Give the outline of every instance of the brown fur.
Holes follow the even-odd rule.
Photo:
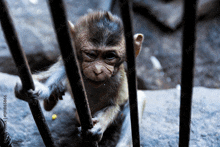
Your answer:
[[[125,43],[123,31],[123,26],[121,21],[117,16],[113,15],[109,12],[100,11],[88,14],[79,19],[75,26],[70,23],[70,29],[72,36],[74,45],[76,49],[82,73],[88,99],[88,100],[95,126],[90,130],[93,135],[98,137],[97,141],[100,141],[105,130],[116,118],[120,111],[120,107],[126,103],[128,99],[127,77],[125,71],[123,62],[125,61]],[[45,82],[46,87],[42,85],[41,88],[40,97],[44,97],[44,106],[47,111],[51,110],[62,96],[65,89],[71,93],[70,87],[65,72],[63,62],[60,57],[58,61],[49,70],[33,75],[34,79],[40,81]],[[136,54],[138,54],[140,50],[144,35],[138,34],[134,36]],[[19,85],[15,89],[16,96],[21,99],[25,96],[19,92]],[[40,91],[36,91],[31,94],[38,93]],[[76,117],[79,122],[78,116]]]

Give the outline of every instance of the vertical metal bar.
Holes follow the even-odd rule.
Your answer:
[[[182,57],[182,65],[181,86],[181,98],[180,115],[180,119],[179,140],[179,147],[187,147],[189,146],[190,136],[190,132],[191,112],[192,95],[193,87],[193,77],[194,71],[193,73],[194,65],[195,44],[196,36],[196,7],[197,1],[195,0],[185,0],[184,7],[184,23],[183,36]]]
[[[137,92],[136,73],[136,65],[134,48],[133,31],[132,23],[131,8],[131,4],[129,0],[120,0],[120,5],[122,18],[124,26],[124,32],[126,40],[126,51],[128,70],[128,75],[127,73],[128,78],[129,98],[130,108],[131,124],[132,130],[132,134],[133,146],[135,147],[139,147],[140,145],[139,125],[138,116],[137,97]]]
[[[23,88],[23,90],[35,89],[35,87],[33,81],[28,64],[26,57],[20,44],[11,18],[8,11],[7,6],[4,0],[0,0],[0,18],[4,34],[8,45],[12,55],[17,68],[19,73],[19,76],[21,80]],[[47,147],[53,147],[55,146],[51,136],[51,134],[47,125],[41,109],[38,100],[33,100],[33,102],[32,103],[28,103],[32,113],[33,117],[44,142]]]
[[[87,130],[92,128],[93,124],[91,114],[89,107],[85,89],[79,65],[76,54],[76,50],[73,47],[71,39],[65,10],[63,1],[61,0],[49,0],[49,4],[54,24],[54,26],[59,44],[64,63],[66,71],[67,76],[69,80],[71,88],[74,98],[74,100],[80,120],[82,128],[83,133]],[[93,142],[88,145],[91,146],[97,146],[97,142]]]

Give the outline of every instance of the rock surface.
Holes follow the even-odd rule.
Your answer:
[[[175,88],[181,81],[181,59],[182,37],[182,28],[180,28],[175,31],[171,32],[166,29],[157,23],[153,21],[151,17],[147,15],[144,16],[137,13],[135,13],[134,22],[134,32],[141,32],[144,34],[145,38],[144,46],[140,55],[137,59],[137,75],[143,80],[145,84],[148,89],[160,89]],[[219,15],[214,18],[202,19],[197,23],[197,34],[196,47],[194,83],[195,86],[202,86],[212,88],[220,88],[219,67],[220,63],[219,40],[218,34],[220,26]],[[151,61],[151,57],[156,57],[160,63],[162,67],[162,69],[155,68],[155,63]]]
[[[180,106],[179,90],[175,89],[169,89],[171,90],[153,91],[145,91],[145,96],[147,100],[146,106],[143,117],[142,123],[143,128],[141,133],[142,141],[144,141],[143,146],[154,147],[174,147],[178,146],[179,132],[179,104]],[[208,147],[212,146],[215,147],[219,146],[220,142],[219,137],[220,137],[219,124],[218,116],[220,112],[219,106],[220,106],[219,100],[220,96],[220,89],[210,89],[202,87],[195,87],[194,90],[192,106],[191,128],[190,145],[192,147]]]
[[[160,23],[166,27],[171,30],[175,30],[176,29],[182,24],[182,20],[184,12],[183,8],[184,6],[184,1],[182,0],[174,0],[166,2],[165,1],[157,0],[152,1],[148,0],[135,0],[134,3],[134,10],[135,8],[138,12],[141,9],[147,13],[151,15]],[[209,17],[215,15],[219,13],[218,6],[219,8],[219,1],[217,0],[198,0],[197,3],[197,16],[198,18],[203,17]]]
[[[178,146],[179,118],[180,91],[176,89],[169,89],[171,90],[143,91],[138,91],[138,97],[146,99],[147,100],[142,119],[142,123],[140,126],[141,143],[142,147],[174,147]],[[7,96],[7,130],[10,134],[12,138],[14,147],[35,147],[44,146],[29,109],[28,104],[15,98],[13,92],[14,83],[19,80],[18,77],[0,73],[0,117],[3,118],[3,98]],[[219,99],[220,99],[220,89],[211,89],[200,87],[196,87],[194,90],[192,108],[191,133],[190,146],[195,147],[217,147],[220,143],[219,119],[220,107]],[[50,112],[43,111],[52,134],[58,144],[63,147],[73,145],[73,142],[79,140],[76,134],[76,130],[74,124],[74,109],[72,101],[68,95]],[[107,136],[100,146],[107,146],[116,140],[112,140]],[[110,134],[118,131],[118,128],[109,128]],[[51,119],[52,114],[57,114],[58,118],[55,120]]]
[[[158,89],[163,89],[174,88],[180,83],[182,34],[182,28],[180,27],[175,30],[171,31],[165,27],[165,25],[156,21],[149,15],[147,13],[143,16],[140,11],[135,10],[133,22],[134,22],[134,33],[143,33],[145,37],[143,48],[137,59],[137,73],[139,81],[139,89],[149,89],[153,90]],[[20,39],[28,59],[32,72],[45,69],[56,61],[59,51],[48,8],[45,0],[18,0],[15,2],[12,0],[8,0],[9,7]],[[202,86],[212,88],[220,88],[220,65],[219,46],[220,16],[216,15],[215,17],[210,17],[199,19],[197,26],[197,43],[196,56],[195,77],[194,82],[195,86]],[[112,2],[108,1],[101,1],[95,0],[91,2],[87,0],[78,1],[74,0],[67,0],[65,2],[69,19],[74,22],[82,15],[83,15],[92,9],[110,9],[107,5]],[[14,64],[3,37],[2,30],[0,30],[0,72],[15,74],[17,73]],[[120,14],[117,2],[113,7],[113,14]],[[146,0],[146,3],[165,3],[164,1],[155,0],[155,1]],[[169,3],[176,2],[178,0],[166,2],[166,5],[170,8]],[[201,0],[201,2],[216,2],[216,0],[209,1],[205,0]],[[161,68],[156,67],[156,61],[160,64]],[[153,6],[149,4],[149,10],[153,8]],[[211,6],[206,8],[213,8]]]
[[[12,138],[12,142],[14,147],[43,147],[44,144],[34,121],[29,107],[27,103],[16,98],[15,98],[13,90],[16,83],[20,81],[18,77],[16,76],[0,73],[0,117],[7,121],[7,130]],[[75,147],[80,146],[83,140],[79,136],[79,132],[76,125],[75,114],[75,106],[71,97],[70,94],[66,93],[62,102],[61,100],[53,110],[48,112],[43,109],[43,103],[41,100],[40,103],[41,107],[49,128],[51,132],[56,145],[59,147]],[[106,131],[103,137],[103,141],[99,143],[99,147],[106,146],[115,146],[119,137],[120,130],[120,126],[114,125]],[[7,110],[5,114],[5,108],[3,107],[5,98],[7,100],[6,104],[7,104],[6,110]],[[57,115],[57,119],[53,120],[52,121],[52,117],[53,113]],[[120,124],[122,120],[118,120]],[[6,118],[3,116],[6,115]]]

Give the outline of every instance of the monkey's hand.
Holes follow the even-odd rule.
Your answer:
[[[101,122],[100,124],[99,122],[96,118],[92,118],[93,124],[94,125],[93,128],[89,129],[83,133],[85,134],[84,138],[85,136],[85,139],[92,141],[95,141],[100,142],[102,138],[103,134],[103,130],[101,126]],[[81,127],[78,127],[79,133],[81,133]]]
[[[50,97],[54,97],[55,100],[56,98],[57,102],[59,100],[63,100],[63,97],[61,96],[65,95],[65,90],[66,90],[62,83],[61,82],[58,84],[53,84],[49,86],[50,93]]]
[[[36,81],[34,81],[35,86],[35,90],[30,89],[28,90],[23,90],[23,88],[21,84],[22,83],[16,83],[16,85],[14,89],[15,96],[19,99],[23,100],[27,102],[31,102],[35,99],[41,98],[44,99],[48,98],[50,95],[50,91],[48,87],[43,84],[40,83]]]
[[[51,93],[48,99],[47,97],[44,101],[44,107],[46,111],[49,111],[53,109],[59,100],[63,100],[63,97],[61,96],[65,95],[65,90],[66,90],[62,83],[58,84],[53,84],[49,86],[50,93]]]

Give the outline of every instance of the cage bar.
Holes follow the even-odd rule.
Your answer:
[[[0,0],[0,18],[2,27],[6,40],[15,63],[18,70],[19,76],[21,80],[23,88],[23,90],[35,89],[35,87],[33,81],[28,64],[27,60],[19,41],[16,32],[10,15],[7,6],[6,2],[4,0]],[[33,100],[33,102],[29,103],[28,103],[34,119],[45,145],[48,147],[55,147],[54,142],[51,136],[51,134],[47,125],[43,114],[40,106],[38,100]]]
[[[126,55],[128,60],[127,61],[128,70],[127,74],[128,78],[129,98],[130,110],[132,134],[133,147],[140,147],[140,143],[139,126],[138,115],[137,96],[137,92],[136,73],[136,64],[134,48],[133,31],[132,21],[131,8],[131,2],[128,0],[120,0],[120,8],[123,22],[124,26],[124,31],[126,42]]]
[[[196,33],[196,11],[197,1],[195,0],[185,0],[184,5],[184,19],[183,17],[184,24],[183,35],[182,54],[182,63],[181,84],[181,95],[180,114],[180,118],[179,139],[179,147],[187,147],[189,146],[190,136],[190,132],[191,112],[192,97],[193,87],[193,77],[194,71],[193,73],[195,59],[194,58],[195,51]]]
[[[86,95],[85,87],[83,81],[79,65],[77,58],[75,49],[73,46],[70,35],[64,4],[62,0],[49,0],[49,4],[51,13],[53,20],[55,31],[56,31],[57,39],[59,43],[60,49],[64,63],[67,76],[69,80],[71,88],[74,98],[74,100],[80,120],[82,129],[82,133],[84,134],[86,130],[90,129],[94,126],[93,125],[91,114]],[[97,142],[90,142],[89,146],[97,146]]]

